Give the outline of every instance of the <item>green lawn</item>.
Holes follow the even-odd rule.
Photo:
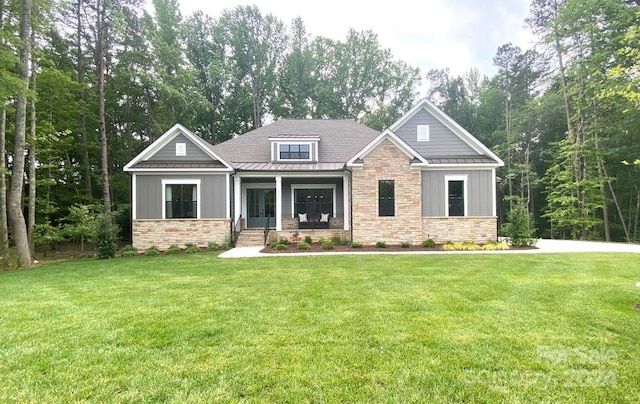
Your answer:
[[[0,273],[0,402],[154,402],[250,401],[287,402],[394,402],[423,401],[636,402],[640,396],[640,313],[632,308],[640,299],[640,290],[634,286],[640,279],[640,254],[500,255],[457,255],[278,257],[254,259],[222,260],[211,254],[186,254],[175,256],[64,262],[46,265],[36,269]]]

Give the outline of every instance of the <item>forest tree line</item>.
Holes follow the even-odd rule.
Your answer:
[[[540,237],[639,241],[640,187],[638,160],[640,153],[640,57],[639,6],[637,1],[609,0],[532,0],[526,24],[540,41],[533,49],[523,50],[509,43],[498,47],[493,61],[498,72],[488,77],[471,68],[463,75],[452,75],[447,68],[423,72],[397,58],[380,44],[375,32],[350,30],[341,41],[309,34],[301,17],[287,23],[252,6],[239,6],[212,17],[200,12],[182,17],[177,0],[63,0],[0,0],[0,147],[3,153],[0,181],[0,248],[15,244],[25,266],[36,242],[54,239],[79,206],[100,204],[105,213],[119,212],[124,238],[127,234],[131,178],[121,170],[126,163],[178,121],[214,145],[279,118],[350,118],[382,131],[418,101],[421,83],[426,80],[429,98],[506,161],[500,172],[501,220],[516,205],[525,204]]]

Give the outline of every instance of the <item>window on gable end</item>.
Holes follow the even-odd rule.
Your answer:
[[[176,143],[176,156],[186,156],[186,143]]]
[[[417,141],[420,142],[426,142],[430,141],[430,129],[429,125],[418,125],[417,128]]]

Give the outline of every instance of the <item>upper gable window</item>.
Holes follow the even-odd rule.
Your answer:
[[[310,150],[311,148],[310,144],[279,144],[279,160],[311,160],[310,156],[311,156]]]
[[[429,125],[418,125],[417,128],[417,141],[420,142],[426,142],[430,141],[430,130]]]
[[[186,143],[176,143],[176,156],[186,156]]]

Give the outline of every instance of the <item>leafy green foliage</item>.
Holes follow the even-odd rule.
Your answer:
[[[535,230],[531,225],[532,221],[531,215],[529,213],[527,207],[524,203],[517,203],[508,214],[507,219],[507,223],[503,224],[502,229],[503,234],[508,238],[510,244],[517,247],[530,246],[535,244],[534,234]]]
[[[164,252],[165,255],[171,255],[179,253],[181,251],[180,247],[176,244],[173,244],[169,246]]]
[[[154,246],[147,248],[144,253],[145,256],[155,256],[160,255],[160,252],[158,248]]]
[[[364,244],[356,242],[352,242],[351,245],[352,248],[362,248]]]
[[[435,248],[436,244],[434,240],[430,238],[423,240],[423,241],[421,245],[425,248]]]
[[[401,248],[409,248],[411,247],[411,243],[409,242],[402,242],[401,244]]]
[[[120,255],[123,257],[133,257],[138,255],[138,251],[137,248],[136,248],[131,245],[126,245],[122,250]]]
[[[304,237],[304,242],[308,244],[312,244],[313,241],[311,236],[308,235]]]
[[[309,250],[310,248],[310,244],[306,242],[300,242],[299,244],[298,242],[297,248],[300,250]]]
[[[119,228],[113,221],[113,215],[103,214],[99,214],[96,219],[90,235],[90,241],[94,246],[96,250],[98,258],[102,259],[113,258],[117,250],[117,245],[119,232]]]
[[[387,247],[386,242],[382,241],[377,241],[375,245],[376,248],[385,248]]]

